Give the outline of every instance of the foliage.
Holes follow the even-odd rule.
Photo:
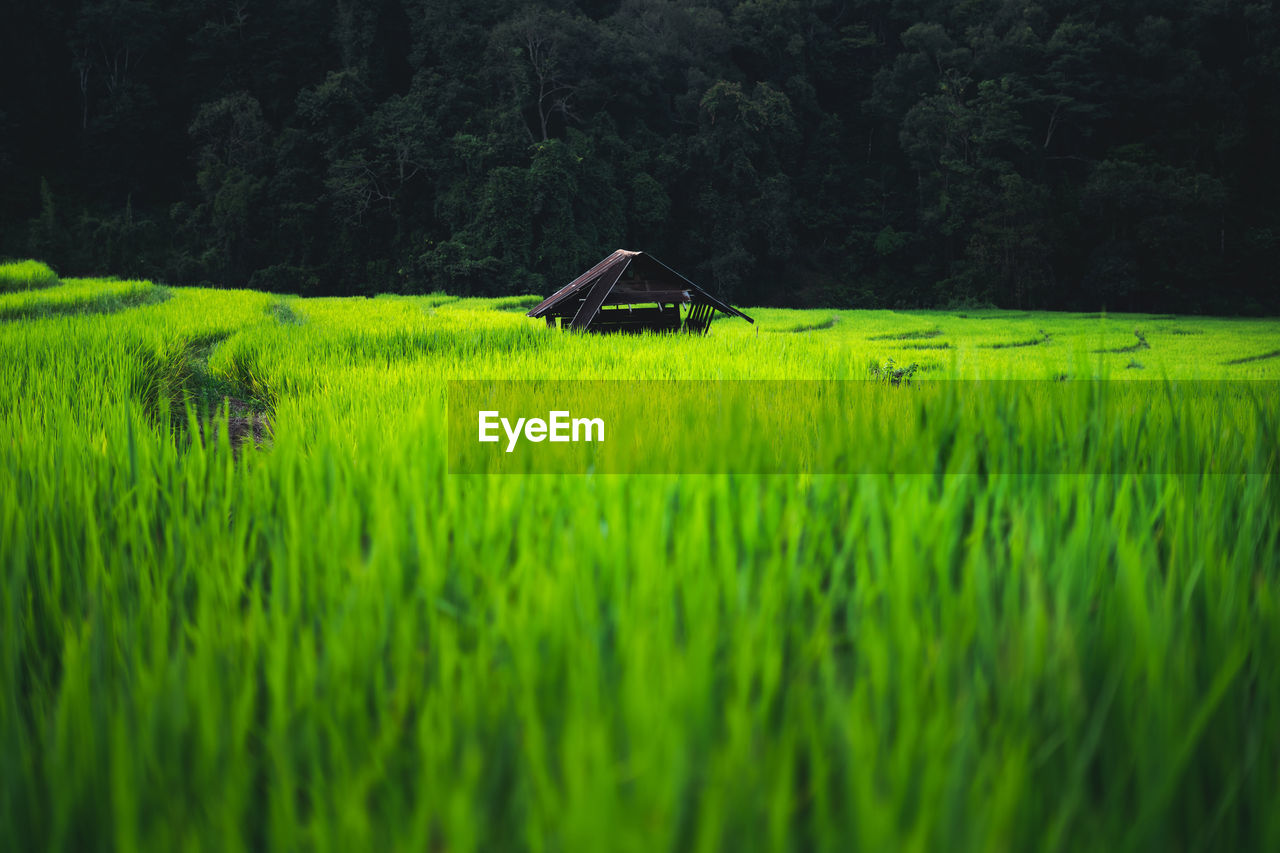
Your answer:
[[[993,303],[1004,307],[1251,313],[1280,310],[1271,268],[1280,236],[1280,165],[1271,153],[1280,116],[1280,19],[1270,4],[1155,0],[1112,4],[846,0],[593,0],[446,2],[442,0],[294,0],[265,4],[138,0],[75,0],[57,4],[17,3],[0,34],[0,78],[6,86],[0,129],[0,252],[44,257],[72,275],[110,269],[124,275],[309,294],[449,291],[473,296],[549,291],[617,247],[651,250],[722,296],[751,303],[895,308]]]

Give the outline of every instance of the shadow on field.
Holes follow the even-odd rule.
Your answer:
[[[168,352],[140,349],[133,355],[143,364],[134,391],[154,425],[172,432],[176,440],[217,441],[220,433],[225,432],[232,452],[237,455],[250,442],[254,448],[272,445],[272,417],[276,401],[264,384],[256,380],[254,366],[240,357],[231,359],[229,368],[215,372],[208,366],[213,352],[231,335],[227,331],[190,339]]]
[[[1099,349],[1093,351],[1094,353],[1111,354],[1133,353],[1141,350],[1150,349],[1150,345],[1147,341],[1145,335],[1139,330],[1135,329],[1133,333],[1137,339],[1137,343],[1124,347]]]
[[[867,338],[871,341],[900,341],[923,340],[939,337],[943,334],[942,330],[937,328],[927,330],[877,335]]]
[[[838,317],[833,315],[825,320],[820,322],[801,324],[781,330],[788,333],[801,333],[815,331],[827,330],[832,328],[838,323]]]
[[[1043,330],[1039,330],[1040,337],[1020,341],[1002,342],[987,345],[983,348],[997,350],[1002,349],[1028,347],[1040,345],[1051,340],[1051,335]]]
[[[53,297],[15,306],[0,306],[0,321],[30,320],[52,317],[97,314],[112,314],[135,308],[163,303],[172,297],[171,291],[166,287],[152,287],[147,289],[123,294],[105,293],[74,301],[60,301]]]
[[[305,323],[305,318],[299,314],[288,304],[284,302],[274,302],[265,309],[267,314],[277,321],[280,325],[301,325]]]
[[[542,301],[541,297],[534,295],[503,297],[495,300],[493,307],[496,310],[515,313],[525,313],[531,308],[537,305]],[[436,302],[435,305],[448,303]]]
[[[1230,360],[1222,363],[1226,366],[1230,366],[1263,361],[1276,358],[1280,358],[1280,350],[1275,350],[1267,353]]]

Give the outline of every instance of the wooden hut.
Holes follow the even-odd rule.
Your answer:
[[[716,311],[755,322],[750,317],[715,297],[653,257],[642,252],[617,250],[529,311],[527,316],[546,319],[548,326],[554,327],[558,317],[565,328],[603,332],[612,331],[683,331],[705,333]]]

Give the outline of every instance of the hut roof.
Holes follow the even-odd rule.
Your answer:
[[[528,317],[547,318],[549,323],[557,317],[569,320],[568,327],[575,329],[595,328],[599,330],[653,328],[669,329],[681,328],[704,331],[715,310],[754,322],[750,317],[713,296],[679,273],[644,252],[617,250],[529,311]],[[679,311],[680,304],[691,304],[690,314],[682,323]],[[634,311],[629,306],[655,304],[658,308]],[[628,306],[626,313],[616,310],[601,311],[604,306]],[[665,304],[673,306],[663,316]]]

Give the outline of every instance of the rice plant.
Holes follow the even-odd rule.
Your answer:
[[[35,289],[53,286],[58,283],[58,276],[47,264],[33,260],[0,262],[0,293]]]
[[[301,300],[243,291],[173,289],[167,301],[137,300],[115,311],[69,314],[1,300],[0,417],[0,846],[4,849],[899,849],[1278,849],[1280,841],[1280,488],[1280,421],[1273,402],[1218,379],[1280,380],[1280,359],[1226,363],[1278,347],[1275,321],[1033,314],[750,310],[759,326],[718,321],[708,336],[595,337],[550,331],[499,301],[412,297]],[[448,381],[503,380],[868,380],[876,400],[840,422],[781,393],[770,401],[779,430],[815,429],[884,462],[875,474],[449,474]],[[1112,406],[1070,381],[1067,402],[1050,404],[1061,376],[1205,395],[1183,422]],[[960,395],[922,421],[921,381],[1034,379],[1011,402]],[[250,401],[270,422],[270,442],[236,441],[228,397]],[[768,435],[743,433],[733,452],[763,460],[776,451]],[[876,382],[871,366],[919,363],[909,385]],[[1037,464],[1067,454],[1080,468],[1046,473]],[[1133,344],[1142,330],[1144,371],[1125,370]],[[677,406],[671,427],[696,431],[700,419]],[[1145,468],[1117,455],[1132,446],[1152,460]],[[910,349],[943,340],[950,350]]]

